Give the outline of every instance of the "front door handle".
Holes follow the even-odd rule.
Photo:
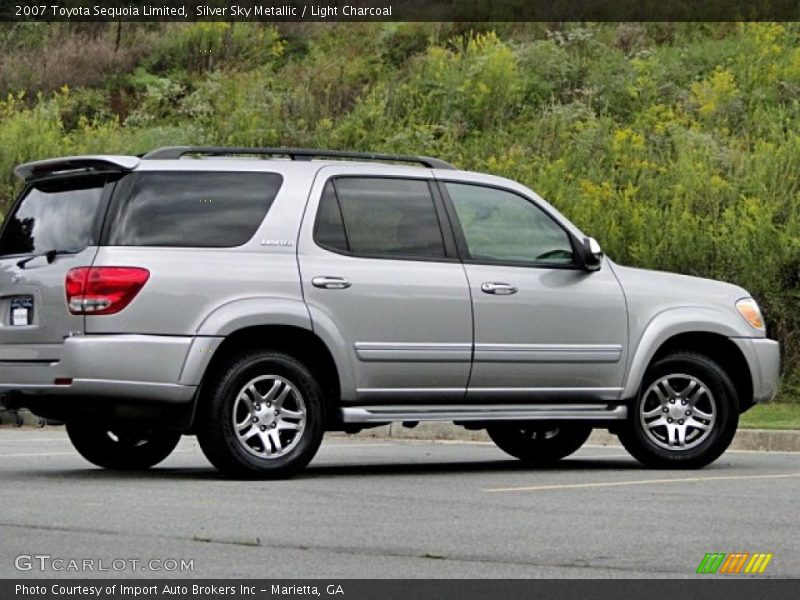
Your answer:
[[[350,281],[341,277],[329,276],[319,276],[312,279],[312,285],[318,288],[327,289],[348,289],[351,285]]]
[[[488,282],[481,285],[481,290],[485,293],[499,295],[509,295],[517,293],[518,289],[514,286],[507,283]]]

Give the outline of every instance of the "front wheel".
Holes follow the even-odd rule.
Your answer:
[[[586,442],[592,430],[589,426],[579,424],[555,423],[519,423],[509,422],[495,424],[487,427],[487,433],[494,443],[506,453],[527,463],[544,465],[553,463],[574,453]]]
[[[201,448],[211,463],[225,475],[240,478],[282,478],[295,474],[306,466],[318,450],[324,433],[324,403],[320,385],[305,365],[290,355],[269,351],[254,351],[235,358],[218,372],[209,385],[210,391],[201,408],[198,438]]]
[[[618,433],[620,441],[632,456],[647,466],[659,468],[701,468],[716,460],[729,446],[737,429],[739,412],[736,391],[725,371],[709,357],[691,352],[680,352],[669,355],[655,363],[647,372],[639,396],[633,406],[627,423]]]
[[[181,434],[153,427],[129,425],[113,425],[109,426],[94,424],[74,420],[66,422],[66,429],[71,442],[77,451],[88,461],[103,468],[114,470],[142,470],[152,467],[167,458],[177,445]]]

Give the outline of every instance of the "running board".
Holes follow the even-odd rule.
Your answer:
[[[623,420],[627,418],[627,407],[623,405],[595,404],[566,405],[561,404],[541,405],[498,405],[489,407],[469,405],[411,406],[363,406],[342,408],[342,422],[347,423],[386,423],[396,421],[457,421],[542,420],[575,420],[606,421]]]

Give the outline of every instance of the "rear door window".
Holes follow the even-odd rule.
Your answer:
[[[94,177],[37,183],[26,191],[14,210],[6,220],[0,240],[0,256],[39,254],[52,251],[76,253],[97,242],[96,235],[99,223],[104,185],[104,180]]]
[[[114,246],[220,247],[241,246],[251,239],[263,221],[282,184],[282,177],[274,173],[246,172],[144,172],[129,175],[119,182],[115,194],[116,209],[108,230],[107,244]]]
[[[391,178],[342,177],[328,182],[321,197],[315,231],[315,239],[320,246],[336,251],[364,257],[396,257],[445,258],[444,240],[429,186],[426,180]]]

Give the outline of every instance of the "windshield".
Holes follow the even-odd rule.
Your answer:
[[[42,254],[49,251],[70,252],[79,252],[95,242],[95,225],[103,191],[103,181],[93,178],[86,180],[39,184],[30,188],[7,219],[0,240],[0,256],[35,254]]]

